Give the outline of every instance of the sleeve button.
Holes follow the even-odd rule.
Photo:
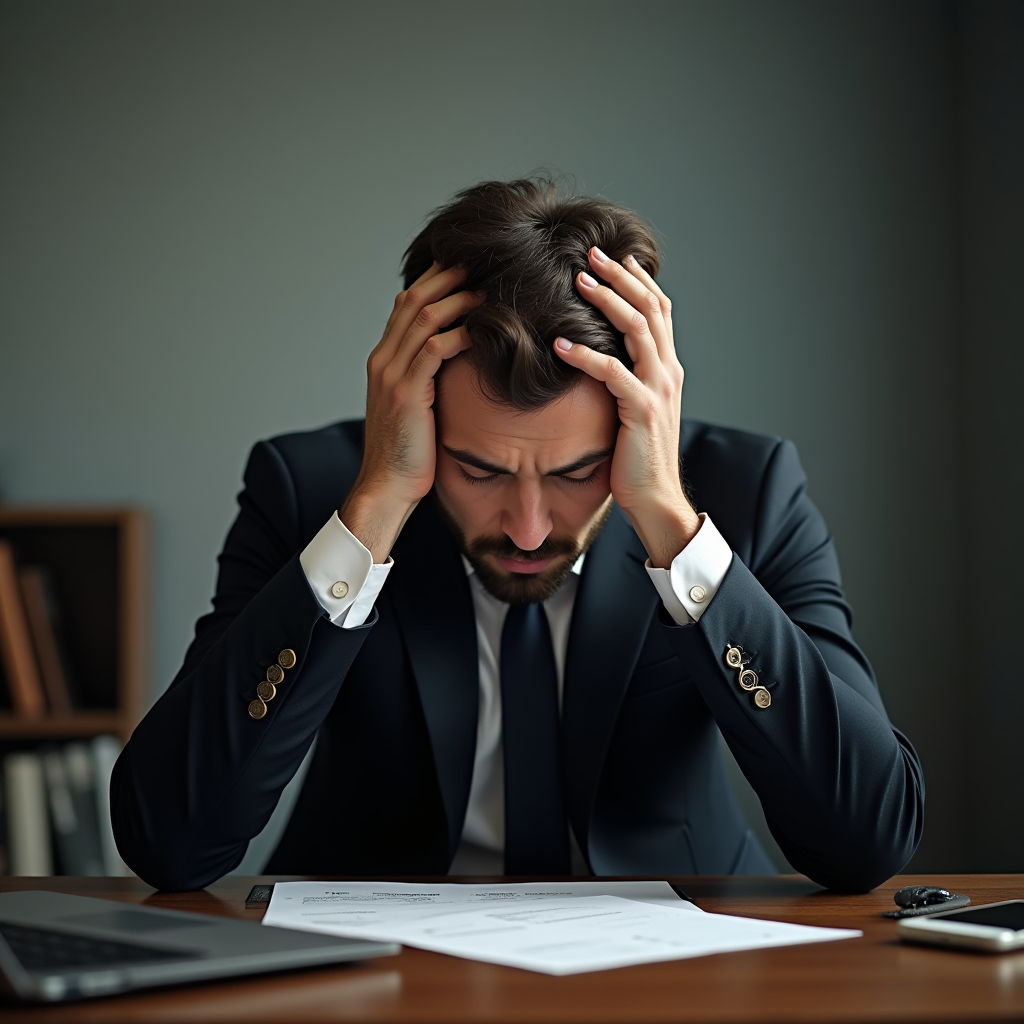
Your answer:
[[[739,685],[745,690],[752,691],[759,687],[759,679],[757,673],[750,669],[744,669],[739,672],[738,681]]]
[[[331,594],[336,598],[343,598],[349,593],[349,587],[347,583],[343,581],[337,581],[331,588]]]
[[[266,679],[272,684],[277,684],[283,681],[284,677],[284,670],[277,664],[272,664],[267,668],[266,675]]]
[[[290,669],[295,665],[297,660],[295,652],[291,649],[285,649],[280,652],[278,656],[278,663],[281,668],[286,669]]]

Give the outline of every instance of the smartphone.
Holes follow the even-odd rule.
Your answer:
[[[896,925],[899,937],[907,941],[960,947],[979,951],[996,953],[1024,949],[1024,899],[1018,899],[915,918],[899,920]]]

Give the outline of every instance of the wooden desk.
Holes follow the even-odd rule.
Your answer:
[[[904,945],[897,941],[894,922],[880,918],[879,911],[892,908],[892,893],[905,883],[939,883],[969,895],[976,904],[1024,896],[1024,875],[901,876],[864,897],[826,894],[799,875],[761,878],[672,878],[706,910],[810,924],[862,929],[863,939],[723,955],[557,978],[405,948],[399,956],[356,966],[302,972],[47,1007],[2,1009],[3,1024],[52,1021],[115,1024],[122,1022],[278,1022],[337,1021],[426,1022],[616,1022],[943,1021],[1024,1020],[1024,952],[997,957]],[[158,894],[134,879],[0,878],[0,890],[41,888],[254,920],[262,918],[263,909],[245,910],[244,899],[252,884],[272,878],[229,878],[201,893]]]

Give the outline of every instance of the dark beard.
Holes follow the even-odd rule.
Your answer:
[[[434,500],[440,516],[452,534],[460,550],[470,562],[486,590],[498,600],[511,604],[542,602],[553,596],[569,576],[577,559],[591,547],[608,519],[613,506],[609,501],[604,510],[591,526],[581,543],[574,538],[548,538],[534,551],[525,551],[518,548],[506,534],[496,537],[479,537],[468,543],[462,530],[435,492]],[[518,573],[501,570],[484,559],[489,554],[509,559],[540,560],[560,556],[560,561],[538,573]]]

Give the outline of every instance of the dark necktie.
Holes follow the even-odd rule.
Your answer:
[[[504,764],[505,816],[505,875],[552,874],[562,875],[570,872],[567,824],[563,799],[560,745],[560,727],[556,669],[547,616],[541,603],[511,605],[505,620],[501,643],[501,682]]]

